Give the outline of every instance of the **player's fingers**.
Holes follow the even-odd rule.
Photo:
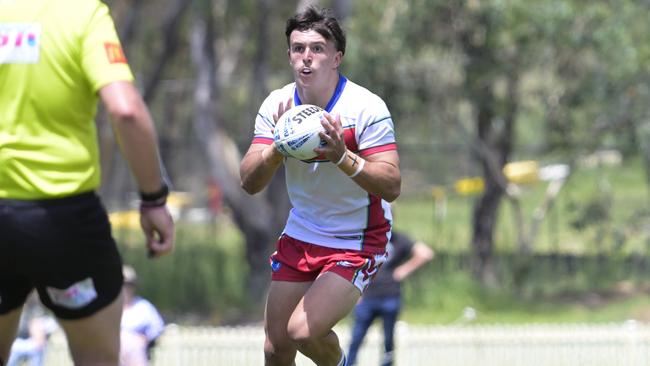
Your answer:
[[[273,114],[274,122],[278,122],[277,121],[284,113],[290,109],[291,109],[292,103],[292,98],[289,98],[286,102],[282,103],[279,104],[277,114]]]
[[[148,244],[148,249],[149,247],[151,257],[158,257],[163,255],[171,251],[173,247],[173,233],[170,233],[163,230],[156,230],[155,235],[152,235],[151,239]]]
[[[278,107],[277,113],[274,113],[273,116],[274,122],[277,122],[279,118],[284,112],[284,108],[283,103],[280,103]]]
[[[333,119],[332,122],[333,126],[337,129],[337,131],[342,129],[342,125],[341,118],[339,113],[337,113]]]
[[[320,121],[322,126],[327,134],[330,135],[334,134],[336,131],[335,127],[332,123],[332,116],[325,112],[324,114],[323,112],[323,116]]]

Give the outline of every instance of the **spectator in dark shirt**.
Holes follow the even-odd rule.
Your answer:
[[[417,269],[433,259],[434,251],[427,245],[421,241],[413,242],[408,236],[393,229],[392,237],[387,247],[388,260],[380,269],[364,293],[354,310],[354,324],[352,332],[352,338],[348,354],[348,366],[355,365],[358,351],[368,330],[375,318],[382,317],[384,333],[384,355],[381,366],[392,366],[394,357],[394,330],[401,308],[401,282]]]

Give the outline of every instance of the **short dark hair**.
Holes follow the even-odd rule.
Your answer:
[[[298,13],[287,20],[285,32],[288,44],[290,47],[290,35],[295,30],[302,31],[313,30],[317,32],[327,40],[333,41],[337,50],[345,54],[346,40],[345,33],[330,9],[320,9],[314,6],[310,6],[303,11]]]

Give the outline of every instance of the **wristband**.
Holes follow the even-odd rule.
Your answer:
[[[140,212],[143,212],[151,210],[160,208],[164,208],[166,205],[166,198],[161,199],[161,200],[153,202],[149,202],[141,201],[140,204],[139,208]]]
[[[335,163],[336,166],[340,166],[343,162],[344,160],[347,156],[347,150],[341,157],[338,162]]]
[[[169,193],[169,188],[167,184],[163,181],[162,186],[158,191],[151,193],[147,193],[140,191],[139,193],[141,201],[141,207],[156,207],[165,205],[167,197]]]
[[[350,178],[354,178],[355,177],[359,174],[360,174],[363,169],[365,165],[365,159],[361,158],[360,159],[361,161],[358,166],[355,172],[351,175],[349,175]]]

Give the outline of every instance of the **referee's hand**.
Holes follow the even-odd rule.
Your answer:
[[[159,257],[172,251],[174,239],[174,223],[170,213],[166,205],[161,205],[163,206],[140,208],[140,222],[144,233],[146,237],[149,258]]]

